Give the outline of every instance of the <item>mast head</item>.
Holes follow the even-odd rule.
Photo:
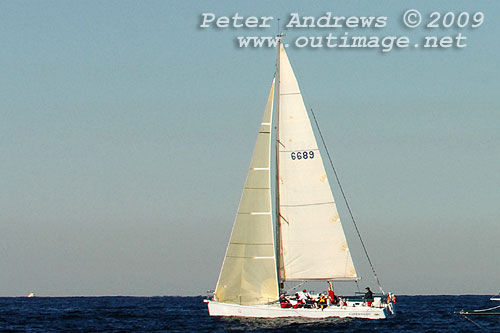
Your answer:
[[[281,39],[286,35],[282,33],[280,33],[276,36],[278,40],[278,49],[280,49],[280,46],[282,43]]]

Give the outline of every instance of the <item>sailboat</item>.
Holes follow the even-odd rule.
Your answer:
[[[394,303],[388,295],[375,297],[373,303],[347,299],[325,307],[300,307],[282,308],[279,297],[284,293],[284,283],[296,283],[306,281],[356,281],[360,280],[355,269],[320,152],[297,80],[279,34],[277,52],[277,69],[271,87],[233,228],[213,297],[205,300],[210,316],[259,317],[263,318],[284,317],[304,317],[311,318],[344,317],[382,319],[394,314]],[[270,186],[275,178],[274,191]],[[273,110],[278,115],[273,118]]]

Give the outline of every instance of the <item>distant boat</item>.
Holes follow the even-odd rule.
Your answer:
[[[395,298],[393,294],[378,295],[370,301],[347,299],[316,307],[301,303],[302,307],[285,308],[284,302],[296,301],[285,297],[285,283],[295,283],[309,281],[339,282],[360,280],[356,272],[318,146],[298,83],[279,35],[276,77],[273,81],[267,102],[232,232],[213,298],[206,301],[210,316],[249,317],[302,317],[315,318],[340,317],[382,319],[394,314]],[[276,118],[272,119],[276,84]],[[276,190],[271,192],[271,179],[276,179]],[[276,163],[271,163],[273,152]]]
[[[500,309],[500,305],[489,308],[476,310],[466,311],[463,310],[458,313],[465,316],[473,315],[476,316],[489,316],[493,315],[496,316],[500,316],[500,312],[495,312],[492,310]],[[490,298],[491,301],[500,301],[500,291],[499,294]]]
[[[28,294],[27,297],[30,298],[35,297],[35,294],[32,292]]]

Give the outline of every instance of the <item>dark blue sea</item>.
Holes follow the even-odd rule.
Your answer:
[[[461,310],[477,309],[493,307],[499,303],[489,301],[489,296],[465,295],[467,296],[398,296],[397,316],[388,320],[332,319],[317,320],[309,319],[227,319],[209,317],[203,297],[50,297],[21,298],[9,297],[0,298],[0,332],[186,332],[203,331],[212,332],[238,331],[261,332],[303,332],[307,331],[324,332],[366,332],[370,331],[393,332],[500,332],[500,316],[480,317],[470,317],[471,321],[455,313]]]

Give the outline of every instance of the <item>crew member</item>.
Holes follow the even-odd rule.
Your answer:
[[[320,308],[322,310],[328,306],[327,303],[327,299],[326,301],[325,295],[321,294],[317,304],[318,308]]]
[[[372,303],[374,299],[373,294],[369,287],[367,287],[365,288],[366,292],[363,298],[363,299],[367,304],[367,306],[372,306]]]
[[[288,299],[282,294],[280,297],[280,302],[281,308],[291,308],[292,306],[292,305]]]
[[[337,302],[337,300],[334,292],[333,285],[331,281],[328,281],[329,285],[328,296],[329,294],[330,303],[332,304],[336,304]]]

